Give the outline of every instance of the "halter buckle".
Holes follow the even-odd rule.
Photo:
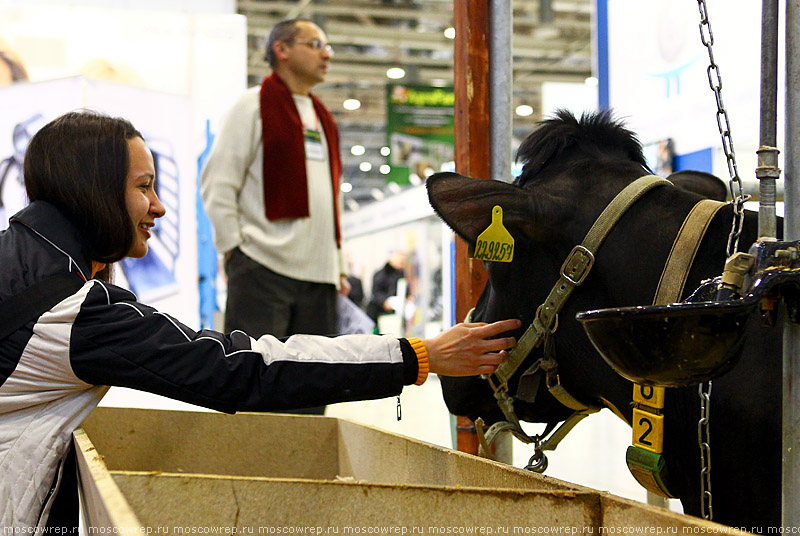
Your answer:
[[[578,286],[582,284],[594,263],[595,258],[592,252],[584,246],[579,244],[574,247],[563,264],[560,270],[560,274],[571,286]]]
[[[486,374],[481,377],[486,379],[494,392],[496,393],[500,391],[507,393],[508,391],[508,386],[507,381],[502,381],[502,382],[497,379],[495,374]]]

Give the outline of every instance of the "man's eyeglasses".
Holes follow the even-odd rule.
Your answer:
[[[331,57],[334,53],[333,47],[329,44],[319,39],[311,39],[309,40],[295,40],[294,42],[298,44],[303,44],[311,47],[313,50],[318,51],[325,50]]]

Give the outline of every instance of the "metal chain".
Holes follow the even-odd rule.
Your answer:
[[[700,448],[701,458],[701,512],[704,519],[713,520],[713,514],[711,484],[711,461],[710,438],[710,398],[712,386],[712,382],[710,381],[705,384],[701,383],[698,387],[698,394],[700,398],[700,418],[698,422],[698,444]],[[707,385],[707,389],[703,388]]]
[[[709,84],[714,93],[717,106],[716,119],[730,176],[729,187],[732,198],[734,214],[731,231],[729,235],[727,246],[727,257],[732,256],[738,249],[738,243],[742,230],[744,218],[744,203],[750,196],[744,196],[742,189],[742,183],[738,173],[728,114],[724,106],[721,93],[722,83],[719,67],[715,62],[712,48],[714,40],[705,0],[698,0],[700,19],[699,27],[702,44],[707,48],[709,59],[707,73]]]
[[[733,220],[727,244],[727,256],[730,257],[737,252],[739,239],[742,231],[744,219],[744,203],[750,197],[743,194],[741,180],[738,174],[729,118],[722,99],[722,82],[719,66],[714,62],[713,47],[714,39],[708,15],[706,0],[698,0],[700,19],[699,29],[702,43],[708,51],[709,63],[707,74],[710,87],[714,93],[717,107],[716,118],[730,177],[729,184],[733,208]],[[710,380],[705,388],[703,383],[698,386],[698,392],[700,399],[700,418],[698,422],[698,442],[701,458],[701,510],[703,518],[713,520],[711,484],[710,414],[710,399],[712,384]]]

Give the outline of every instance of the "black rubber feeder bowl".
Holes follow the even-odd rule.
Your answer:
[[[722,375],[735,366],[741,353],[746,327],[758,300],[736,300],[719,302],[688,302],[665,305],[616,308],[580,312],[576,317],[583,325],[590,339],[605,360],[617,373],[636,383],[672,387],[695,385]]]

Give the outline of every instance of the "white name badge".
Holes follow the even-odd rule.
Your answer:
[[[324,154],[321,136],[321,132],[316,130],[305,129],[304,134],[305,150],[306,158],[314,160],[324,160]]]

